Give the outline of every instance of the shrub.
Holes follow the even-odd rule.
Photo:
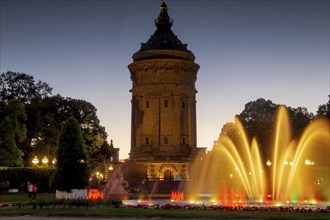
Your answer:
[[[49,181],[50,183],[50,178],[53,172],[54,172],[54,168],[47,168],[29,167],[25,168],[9,167],[0,167],[0,192],[8,192],[8,188],[16,188],[22,191],[26,191],[26,185],[28,181],[32,182],[37,184],[38,188],[38,192],[53,192],[53,190],[50,186]]]

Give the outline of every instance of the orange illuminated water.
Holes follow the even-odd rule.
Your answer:
[[[171,201],[184,201],[184,193],[182,192],[180,192],[172,190],[171,195]]]
[[[193,170],[189,183],[185,185],[185,194],[191,202],[195,202],[201,199],[206,198],[215,203],[226,205],[237,205],[251,202],[275,204],[282,203],[329,203],[330,199],[330,131],[329,120],[324,118],[313,120],[306,128],[302,134],[298,139],[294,139],[291,135],[291,129],[289,121],[288,113],[285,107],[281,106],[278,110],[275,133],[273,139],[273,146],[268,146],[271,152],[270,158],[262,158],[257,140],[253,138],[250,143],[242,125],[238,119],[235,120],[235,128],[238,134],[237,138],[233,140],[226,136],[222,136],[216,141],[212,150],[206,155],[199,155],[190,169]]]

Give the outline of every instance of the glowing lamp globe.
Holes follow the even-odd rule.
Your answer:
[[[42,160],[42,164],[45,166],[47,166],[49,161],[47,157],[48,156],[44,156]]]
[[[52,161],[52,163],[54,166],[57,162],[56,158],[55,157]]]
[[[33,165],[36,166],[39,162],[39,158],[38,160],[37,156],[34,156],[34,158],[32,160]]]

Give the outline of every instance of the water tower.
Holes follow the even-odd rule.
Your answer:
[[[197,150],[196,131],[196,90],[195,85],[199,65],[194,62],[195,58],[194,54],[187,48],[187,44],[183,44],[173,32],[171,28],[173,24],[173,20],[168,16],[168,8],[164,0],[160,7],[160,13],[157,19],[155,20],[156,30],[146,42],[141,44],[141,48],[137,52],[133,54],[133,61],[128,67],[131,73],[132,87],[131,91],[132,95],[131,130],[131,139],[130,160],[134,165],[134,167],[144,173],[149,180],[171,180],[176,179],[185,180],[189,179],[189,163],[196,154]]]

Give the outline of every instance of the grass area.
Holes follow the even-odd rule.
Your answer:
[[[26,215],[37,216],[61,216],[96,217],[159,217],[167,217],[190,218],[228,218],[235,219],[242,218],[265,219],[306,219],[304,220],[313,219],[330,219],[330,213],[301,213],[279,212],[251,211],[228,211],[206,210],[178,210],[172,209],[168,210],[160,209],[138,209],[104,208],[80,209],[27,209],[5,208],[0,208],[0,216]]]
[[[35,209],[30,207],[18,208],[10,207],[12,208],[0,208],[0,216],[15,216],[19,215],[42,216],[64,216],[87,217],[147,217],[192,218],[196,219],[201,218],[226,218],[237,219],[241,218],[266,219],[306,219],[304,220],[313,219],[330,219],[330,213],[307,213],[285,212],[254,211],[237,211],[203,210],[193,210],[171,209],[137,209],[133,208],[129,209],[119,208],[107,208],[100,206],[99,207],[85,208],[46,208],[40,209],[39,207]],[[0,203],[11,202],[24,202],[28,201],[28,195],[19,193],[21,194],[0,194]],[[54,194],[37,194],[37,201],[50,201],[54,200]]]

